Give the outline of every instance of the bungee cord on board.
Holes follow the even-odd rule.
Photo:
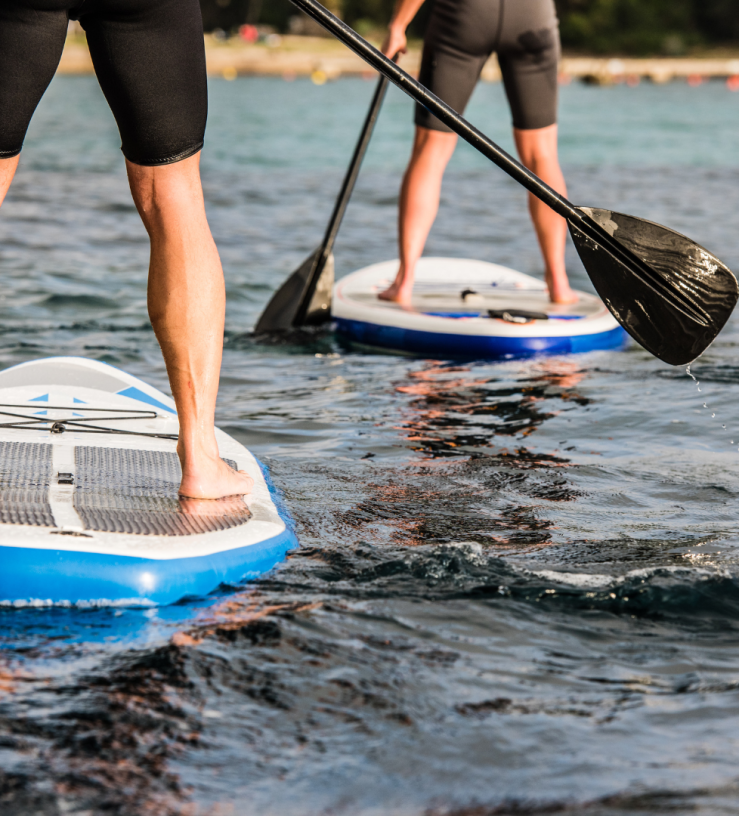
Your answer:
[[[94,420],[79,416],[65,417],[54,419],[42,416],[30,416],[5,410],[9,408],[28,409],[28,405],[0,404],[0,416],[17,417],[19,421],[0,423],[0,429],[39,430],[47,430],[51,433],[59,434],[71,430],[77,433],[87,433],[131,435],[174,440],[178,439],[178,434],[168,434],[139,431],[134,431],[86,424]],[[85,406],[84,411],[111,414],[123,414],[123,416],[108,416],[103,419],[110,421],[118,421],[156,419],[158,415],[155,411],[93,408]],[[59,406],[47,406],[45,410],[58,411],[69,411],[69,407]]]

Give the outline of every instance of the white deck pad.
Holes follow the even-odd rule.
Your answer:
[[[339,332],[355,342],[395,349],[402,352],[496,357],[521,356],[536,353],[563,353],[622,347],[627,337],[601,300],[591,293],[579,292],[576,304],[551,304],[544,282],[509,268],[481,261],[452,258],[422,258],[418,263],[411,308],[379,300],[377,294],[391,284],[398,267],[398,260],[382,262],[357,271],[340,280],[335,287],[331,311]]]

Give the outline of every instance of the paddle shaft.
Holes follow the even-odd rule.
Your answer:
[[[451,108],[315,0],[291,0],[292,3],[318,22],[373,67],[428,110],[476,149],[564,218],[579,224],[589,220],[566,199],[550,187]]]
[[[321,244],[315,255],[311,275],[304,292],[302,301],[293,321],[293,326],[301,326],[305,321],[307,312],[321,276],[330,256],[340,227],[360,171],[362,162],[370,141],[387,89],[388,79],[382,74],[376,87],[367,115],[328,224]]]
[[[361,133],[345,176],[320,248],[319,263],[325,262],[331,253],[337,235],[360,171],[362,162],[370,141],[387,89],[388,80],[385,76],[381,75],[376,87]]]

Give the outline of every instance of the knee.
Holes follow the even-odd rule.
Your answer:
[[[10,158],[0,159],[0,205],[1,205],[13,179],[19,162],[19,155]]]
[[[426,182],[440,183],[446,168],[455,148],[457,139],[456,134],[437,131],[417,127],[411,158],[404,178],[407,184],[410,179],[422,177]]]
[[[424,128],[417,125],[413,149],[413,156],[418,159],[425,158],[448,161],[454,151],[457,140],[457,134]]]
[[[548,127],[534,130],[514,130],[514,137],[519,155],[523,164],[535,172],[537,167],[546,167],[558,163],[557,136],[557,126],[553,125]]]
[[[127,161],[127,168],[130,188],[134,202],[145,227],[150,234],[165,220],[163,214],[167,208],[166,186],[162,182],[163,180],[158,172],[162,168],[134,165]]]
[[[147,230],[150,234],[166,227],[168,223],[179,216],[191,219],[196,211],[205,211],[200,181],[198,160],[199,155],[173,164],[153,167],[137,165],[127,161],[126,164],[131,192],[138,211]]]

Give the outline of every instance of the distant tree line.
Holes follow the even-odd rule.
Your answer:
[[[739,0],[556,0],[563,44],[572,49],[598,53],[652,54],[679,55],[697,47],[735,42],[739,41]]]
[[[556,0],[563,44],[567,48],[584,52],[605,53],[679,55],[699,47],[739,42],[739,0]],[[290,21],[298,12],[288,0],[201,0],[206,31],[218,28],[230,31],[247,22],[273,26],[278,32],[290,31]],[[396,0],[326,0],[325,5],[340,13],[343,19],[363,34],[376,33],[385,27],[391,16]],[[427,0],[410,31],[411,36],[421,37],[433,0]]]

